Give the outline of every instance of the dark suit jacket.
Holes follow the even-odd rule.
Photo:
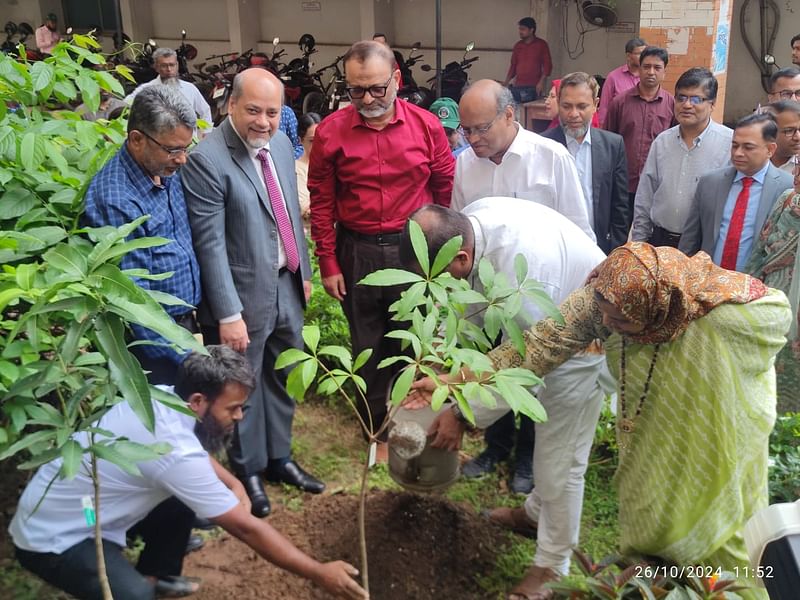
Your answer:
[[[597,238],[597,244],[606,254],[627,241],[630,224],[627,163],[623,138],[617,134],[597,128],[591,128],[591,136],[593,211],[594,218],[593,229]],[[547,130],[541,135],[567,146],[566,137],[562,127],[558,126]]]
[[[725,167],[703,175],[698,181],[691,211],[683,234],[679,243],[679,249],[687,254],[692,255],[701,250],[713,257],[718,238],[725,205],[736,174],[736,167]],[[793,177],[770,164],[765,177],[755,223],[755,234],[757,238],[779,195],[793,186]]]
[[[278,233],[269,198],[245,146],[234,130],[228,119],[206,137],[190,155],[181,172],[195,249],[200,266],[203,296],[199,314],[200,323],[207,325],[217,325],[219,320],[241,312],[249,331],[258,330],[274,320],[278,287]],[[295,278],[299,301],[304,305],[303,280],[311,280],[311,271],[297,194],[297,185],[292,146],[287,136],[279,131],[270,139],[270,152],[292,224],[300,257],[300,268]]]

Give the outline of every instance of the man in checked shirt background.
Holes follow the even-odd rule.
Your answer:
[[[133,101],[128,122],[128,137],[118,153],[96,174],[87,191],[83,224],[91,227],[110,226],[118,227],[149,213],[150,217],[131,234],[133,238],[158,236],[171,240],[165,245],[134,250],[122,257],[122,269],[145,269],[154,274],[172,272],[173,276],[160,280],[136,279],[136,283],[141,287],[171,294],[193,307],[200,301],[200,279],[199,268],[194,252],[183,191],[178,170],[186,161],[186,150],[191,144],[196,121],[195,112],[179,91],[163,86],[154,86],[141,91]],[[172,385],[179,365],[185,357],[166,345],[142,344],[130,348],[145,370],[151,383]],[[165,310],[180,325],[193,332],[197,332],[193,309],[185,306],[165,306]],[[165,344],[165,340],[153,331],[137,325],[131,325],[135,339]]]

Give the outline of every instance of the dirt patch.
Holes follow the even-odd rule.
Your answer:
[[[373,492],[368,498],[367,527],[371,596],[372,600],[428,600],[442,598],[457,598],[461,600],[485,600],[486,595],[475,580],[494,571],[496,558],[507,540],[507,534],[479,516],[440,497],[390,492]],[[249,600],[259,598],[305,600],[325,598],[326,594],[305,580],[287,573],[263,561],[247,546],[225,534],[219,538],[208,542],[202,550],[187,557],[183,573],[203,578],[202,591],[193,597],[199,600]],[[305,551],[323,561],[341,559],[358,566],[357,497],[344,495],[308,497],[300,513],[281,508],[268,521]]]

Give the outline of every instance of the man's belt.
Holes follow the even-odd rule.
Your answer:
[[[402,233],[400,232],[383,233],[375,234],[366,234],[354,231],[344,227],[342,227],[342,232],[360,241],[361,241],[381,246],[398,245],[402,237]]]

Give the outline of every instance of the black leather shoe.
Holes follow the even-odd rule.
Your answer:
[[[464,464],[461,470],[463,476],[467,478],[476,478],[495,471],[497,464],[503,460],[497,453],[488,449],[483,451],[480,455]]]
[[[204,518],[195,517],[192,525],[192,529],[197,529],[204,530],[208,531],[214,529],[216,526],[211,520]]]
[[[204,546],[204,542],[203,538],[197,535],[190,535],[189,540],[188,538],[185,554],[191,553],[200,549]]]
[[[510,484],[511,491],[518,494],[529,494],[532,490],[534,485],[532,468],[525,466],[521,466],[518,464],[515,469],[513,477]]]
[[[251,513],[258,518],[262,518],[268,516],[271,512],[271,505],[264,489],[260,474],[242,477],[241,480],[250,499],[251,503]]]
[[[305,471],[293,460],[289,460],[279,467],[273,467],[267,470],[266,477],[268,481],[284,483],[297,487],[304,491],[315,494],[322,493],[325,488],[325,484]]]

